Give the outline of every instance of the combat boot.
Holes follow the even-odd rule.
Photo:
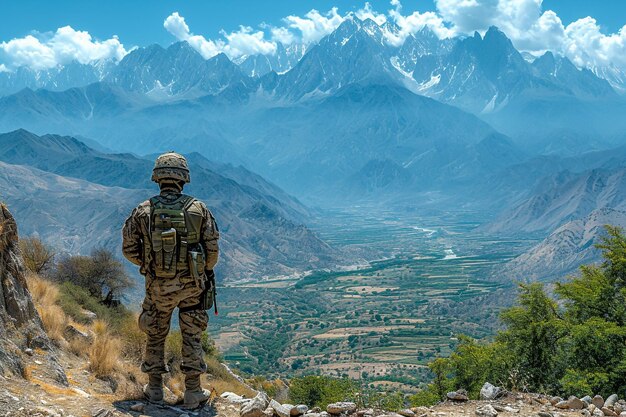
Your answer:
[[[188,409],[195,409],[199,407],[205,403],[209,400],[211,395],[210,391],[203,389],[200,384],[200,376],[193,376],[185,378],[185,383],[186,388],[184,396],[184,407]]]
[[[149,402],[154,403],[161,403],[163,400],[163,383],[161,375],[154,375],[150,374],[149,377],[149,383],[145,385],[143,391],[146,398]]]

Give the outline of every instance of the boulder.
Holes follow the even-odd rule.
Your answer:
[[[499,387],[497,387],[486,381],[480,391],[480,399],[483,400],[493,400],[499,397],[502,393],[502,389]]]
[[[595,395],[592,400],[592,404],[593,404],[598,408],[602,408],[604,405],[604,401],[603,397],[599,395]]]
[[[356,412],[356,415],[357,417],[374,416],[375,413],[373,409],[372,408],[368,408],[366,409],[361,409]]]
[[[274,409],[274,414],[279,417],[291,417],[290,412],[291,412],[291,408],[286,407],[283,405],[272,399],[269,404],[270,407]]]
[[[310,408],[306,405],[302,404],[294,406],[291,410],[291,413],[290,413],[292,417],[296,417],[305,414],[309,409]]]
[[[263,392],[259,392],[255,397],[248,402],[242,405],[241,412],[240,411],[241,417],[262,417],[264,414],[264,412],[270,402],[268,396]]]
[[[585,404],[586,403],[574,396],[573,396],[566,400],[560,401],[559,403],[555,404],[555,407],[561,409],[581,409],[585,408]]]
[[[408,409],[403,409],[399,411],[398,410],[398,414],[404,417],[415,417],[416,415],[412,410]]]
[[[551,397],[549,401],[553,406],[562,401],[563,401],[563,398],[556,396],[552,397]]]
[[[612,410],[607,407],[602,407],[601,410],[604,416],[614,417],[618,415],[615,411]]]
[[[327,406],[327,413],[334,415],[338,415],[343,413],[350,414],[356,411],[356,404],[352,402],[338,402],[336,403],[332,403]]]
[[[581,400],[588,404],[592,404],[592,398],[588,395],[587,395],[583,397],[582,396]]]
[[[618,395],[616,394],[611,394],[606,400],[604,404],[605,407],[611,407],[615,405],[618,400]]]
[[[467,393],[467,391],[463,389],[459,389],[459,390],[447,393],[447,398],[452,401],[463,402],[465,402],[469,400]]]
[[[480,405],[475,411],[476,416],[486,417],[495,417],[499,414],[491,404]]]

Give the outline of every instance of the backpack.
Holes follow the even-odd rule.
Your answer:
[[[170,201],[161,196],[156,196],[151,198],[149,239],[151,248],[148,252],[151,259],[150,266],[151,271],[157,278],[170,279],[182,276],[192,276],[197,282],[204,276],[205,258],[204,249],[200,243],[203,214],[194,203],[198,200],[186,195],[180,195],[176,200]]]

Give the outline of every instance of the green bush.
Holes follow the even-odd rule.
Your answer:
[[[289,398],[293,404],[308,404],[310,407],[317,406],[325,409],[328,404],[340,401],[355,401],[358,390],[357,384],[352,380],[345,378],[333,378],[325,376],[315,376],[311,375],[303,377],[291,379],[289,386]]]

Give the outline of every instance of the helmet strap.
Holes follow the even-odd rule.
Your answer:
[[[161,192],[168,191],[178,193],[182,192],[184,186],[184,182],[179,180],[175,180],[165,179],[160,181],[159,180],[159,185]]]

